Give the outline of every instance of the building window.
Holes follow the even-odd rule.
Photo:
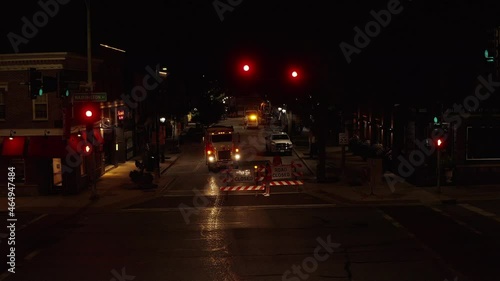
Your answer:
[[[0,120],[5,120],[6,116],[5,107],[5,103],[4,98],[5,94],[0,90]]]
[[[14,158],[9,160],[9,167],[13,167],[15,168],[14,171],[15,172],[14,183],[24,184],[25,182],[25,162],[23,158]]]
[[[43,96],[39,96],[34,100],[33,101],[33,120],[48,120],[48,95],[41,95]]]

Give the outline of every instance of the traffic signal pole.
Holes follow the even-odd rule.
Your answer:
[[[439,147],[438,146],[437,153],[437,193],[441,193],[440,181],[441,175],[440,176],[441,172],[440,157],[441,151]]]
[[[159,122],[159,117],[160,119],[159,113],[160,93],[160,91],[159,86],[156,90],[156,96],[157,102],[155,103],[156,111],[155,117],[156,145],[156,155],[155,159],[156,173],[158,179],[159,179],[161,175],[160,166],[160,138],[159,133],[160,135]],[[159,76],[159,65],[157,65],[156,68],[156,75]]]
[[[85,0],[87,20],[87,72],[89,95],[89,101],[93,92],[92,69],[91,41],[91,28],[90,5],[90,0]],[[90,199],[93,200],[98,198],[97,189],[96,182],[97,184],[96,173],[94,142],[91,143],[92,148],[91,153],[90,175],[91,193]],[[91,133],[93,134],[93,124]],[[88,135],[91,132],[87,132]]]

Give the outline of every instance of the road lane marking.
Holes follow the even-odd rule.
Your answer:
[[[448,269],[449,271],[454,273],[455,276],[464,276],[462,273],[454,269],[454,267],[445,260],[436,252],[431,248],[428,246],[413,233],[407,228],[403,226],[395,219],[380,209],[375,209],[387,220],[394,226],[397,228],[402,230],[417,243],[444,267]]]
[[[0,277],[0,281],[1,281],[5,280],[9,275],[10,277],[10,273],[9,272],[5,272],[1,274]]]
[[[473,206],[469,204],[464,203],[462,204],[457,204],[460,206],[468,210],[481,215],[492,219],[498,222],[500,222],[500,216],[497,215],[493,213],[491,213],[480,208]]]
[[[232,210],[245,210],[268,209],[292,209],[315,208],[323,208],[336,207],[336,204],[304,204],[300,205],[270,205],[248,206],[231,206],[209,207],[199,207],[195,209],[201,210],[205,210],[210,211],[214,209],[217,210],[221,209]],[[121,212],[168,212],[179,211],[179,207],[173,207],[171,208],[139,208],[121,209]]]
[[[21,230],[25,228],[31,224],[43,218],[49,214],[43,214],[39,216],[25,224],[20,226],[18,230]]]
[[[160,196],[165,197],[180,197],[193,196],[193,192],[192,191],[180,190],[169,190],[169,194],[164,194]],[[245,191],[238,192],[240,191],[236,191],[232,193],[231,192],[229,196],[256,196],[255,192],[246,191],[248,192],[246,194]],[[288,191],[280,192],[282,191],[278,192],[271,193],[271,197],[273,195],[278,195],[299,194],[305,194],[302,192],[292,191],[286,192]],[[227,192],[223,192],[215,194],[209,193],[209,191],[206,191],[203,195],[207,196],[208,197],[225,197]],[[257,196],[262,194],[262,192],[257,192]],[[177,194],[170,194],[172,193],[179,193]]]
[[[483,233],[470,226],[466,223],[453,217],[449,214],[448,214],[441,210],[435,207],[429,207],[436,212],[440,213],[441,215],[445,216],[453,221],[458,224],[479,235],[482,235]]]
[[[28,261],[30,260],[38,254],[39,252],[40,251],[36,250],[27,255],[24,259]]]
[[[200,167],[203,161],[198,161],[198,162],[194,169],[193,168],[193,172],[196,172]]]

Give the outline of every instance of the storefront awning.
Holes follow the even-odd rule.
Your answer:
[[[2,143],[2,156],[17,156],[22,157],[24,154],[24,149],[25,145],[26,137],[22,136],[16,136],[11,139],[8,138],[10,137],[5,137]]]
[[[61,158],[66,157],[66,144],[61,136],[34,136],[30,138],[28,149],[28,156],[33,157]]]

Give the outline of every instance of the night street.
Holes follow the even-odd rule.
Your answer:
[[[500,234],[500,205],[498,200],[465,203],[456,205],[424,206],[345,207],[341,202],[327,201],[309,195],[307,182],[298,193],[292,186],[273,190],[269,198],[253,191],[220,193],[220,173],[207,172],[202,154],[202,143],[190,142],[183,145],[183,151],[177,162],[163,176],[176,178],[163,192],[155,198],[119,209],[96,213],[85,211],[64,221],[56,221],[57,214],[44,216],[18,232],[16,239],[16,274],[3,274],[1,280],[262,280],[423,280],[496,280],[500,272],[495,262],[499,260],[500,244],[497,238]],[[262,132],[241,130],[242,140],[258,136]],[[254,158],[252,163],[273,158],[263,154]],[[38,214],[23,214],[23,221],[32,221]],[[257,142],[255,146],[258,151],[264,149]],[[476,207],[488,213],[478,214]]]
[[[500,281],[500,0],[417,1],[409,0],[332,1],[186,0],[150,1],[39,0],[35,1],[3,1],[0,27],[0,281],[361,281]]]

